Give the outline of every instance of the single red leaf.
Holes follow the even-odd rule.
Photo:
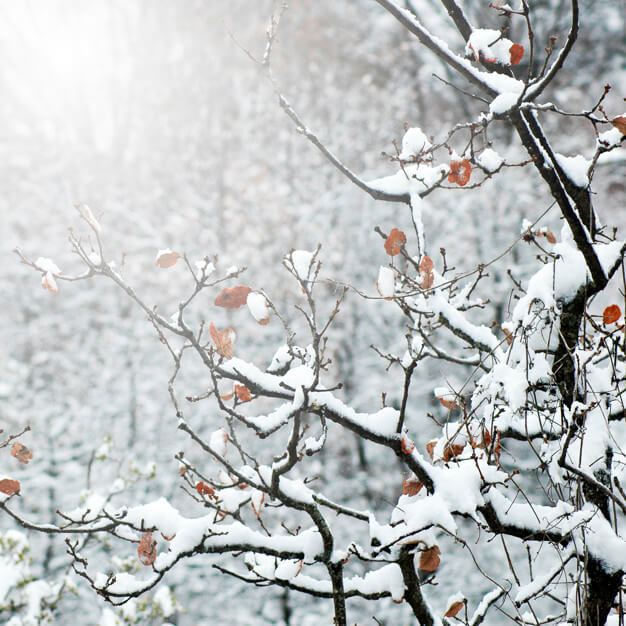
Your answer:
[[[405,495],[412,496],[417,495],[424,485],[415,477],[410,477],[405,479],[403,483],[402,494]]]
[[[429,256],[424,255],[419,265],[419,270],[422,280],[419,284],[421,289],[429,289],[433,285],[434,281],[434,264],[432,260]]]
[[[395,256],[399,254],[406,243],[407,239],[405,233],[396,228],[393,228],[390,233],[385,242],[384,246],[387,254],[391,256]]]
[[[236,335],[232,328],[228,328],[221,331],[217,329],[212,322],[210,325],[210,335],[216,347],[216,351],[222,356],[227,359],[232,359],[233,353],[233,346],[234,338]]]
[[[451,398],[438,398],[440,402],[445,408],[450,409],[454,409],[458,408],[458,404],[454,398],[450,399]]]
[[[430,548],[421,552],[419,562],[419,568],[424,571],[433,572],[437,570],[440,564],[440,556],[441,552],[437,545],[435,545]]]
[[[444,615],[444,617],[455,617],[463,608],[465,603],[462,601],[457,601],[452,603]]]
[[[198,493],[202,495],[215,496],[215,490],[209,485],[203,481],[199,481],[195,486]]]
[[[31,459],[33,458],[33,454],[31,450],[19,442],[15,441],[12,447],[11,451],[11,455],[15,457],[20,463],[24,464],[28,464]]]
[[[606,325],[611,324],[616,322],[620,319],[622,314],[619,306],[614,304],[609,306],[604,310],[603,315],[603,323]]]
[[[153,564],[157,556],[156,541],[152,536],[152,532],[148,531],[142,537],[139,543],[137,551],[139,560],[145,567]]]
[[[462,453],[464,449],[464,445],[448,443],[444,448],[443,459],[445,461],[449,461],[455,458]]]
[[[235,384],[235,392],[239,401],[243,403],[251,401],[251,394],[249,390],[245,385]]]
[[[612,125],[619,130],[622,134],[622,135],[626,135],[626,116],[619,116],[611,120]]]
[[[169,268],[176,264],[181,255],[177,252],[167,249],[158,252],[155,265],[161,268]]]
[[[460,161],[453,160],[450,164],[450,172],[448,176],[448,182],[457,184],[460,186],[465,186],[470,179],[472,168],[468,159],[464,159]]]
[[[252,291],[250,287],[246,286],[234,286],[236,287],[225,288],[219,293],[214,302],[215,305],[227,309],[235,309],[245,305],[247,300],[248,295]]]
[[[9,496],[20,493],[21,487],[19,481],[10,479],[2,479],[0,482],[0,493],[2,493]]]
[[[519,64],[522,59],[524,55],[524,47],[517,43],[513,43],[509,50],[510,56],[510,61],[511,65],[515,65]]]

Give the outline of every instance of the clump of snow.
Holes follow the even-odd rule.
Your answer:
[[[406,132],[402,140],[402,150],[399,157],[404,160],[408,160],[421,155],[432,148],[432,143],[419,127],[411,127]],[[433,158],[429,154],[426,158]]]
[[[304,250],[294,250],[286,256],[286,259],[298,277],[302,280],[309,280],[310,273],[312,269],[314,254],[315,253]]]
[[[504,161],[500,155],[496,152],[490,148],[485,148],[476,158],[476,162],[485,170],[490,173],[494,172],[502,165]]]
[[[61,270],[59,268],[51,259],[43,257],[39,257],[35,262],[35,266],[40,270],[47,273],[54,274],[61,274]]]
[[[388,267],[380,266],[377,284],[378,293],[384,298],[393,298],[395,290],[395,275],[392,269]]]
[[[500,94],[490,103],[489,108],[490,113],[496,115],[505,113],[518,103],[519,93],[513,92],[506,92]]]
[[[586,188],[589,184],[588,172],[591,162],[586,159],[581,155],[577,155],[573,157],[567,157],[558,153],[555,156],[558,164],[562,169],[568,178],[578,187]]]
[[[223,458],[226,454],[227,450],[228,434],[222,427],[211,434],[210,440],[209,447],[217,454]]]
[[[510,50],[513,43],[510,39],[504,38],[499,30],[487,29],[477,29],[472,31],[465,48],[466,55],[473,55],[477,62],[481,54],[486,62],[497,62],[503,65],[511,65],[511,55]]]
[[[250,292],[247,297],[247,306],[255,320],[261,324],[265,324],[269,322],[270,312],[265,296],[263,294],[256,292]]]

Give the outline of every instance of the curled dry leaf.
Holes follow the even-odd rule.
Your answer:
[[[160,250],[157,253],[155,265],[161,268],[169,268],[176,264],[181,255],[177,252],[168,249]]]
[[[449,443],[444,447],[443,460],[445,461],[449,461],[454,459],[463,452],[465,446],[460,444],[455,444]]]
[[[5,478],[5,479],[0,480],[0,493],[2,493],[9,496],[20,493],[21,487],[19,481]]]
[[[245,305],[249,294],[252,292],[251,288],[247,286],[234,286],[236,287],[225,288],[219,293],[214,302],[215,305],[224,308],[232,310]]]
[[[517,65],[522,59],[524,55],[524,48],[521,44],[513,43],[509,49],[510,57],[510,61],[511,65]]]
[[[437,570],[440,564],[440,556],[441,552],[437,545],[435,545],[430,548],[421,552],[419,562],[419,568],[424,571],[433,572]]]
[[[424,255],[419,265],[419,269],[420,275],[422,279],[418,286],[422,289],[428,289],[433,286],[434,280],[434,264],[432,260],[429,256]]]
[[[547,229],[544,234],[545,237],[548,242],[552,244],[556,244],[557,240],[554,234],[548,229]]]
[[[50,291],[55,294],[57,294],[59,290],[56,280],[54,276],[51,272],[47,272],[42,275],[42,288]]]
[[[24,464],[28,464],[33,457],[32,451],[27,447],[20,443],[16,441],[13,445],[11,451],[11,455],[15,457],[20,463]]]
[[[407,239],[405,233],[397,228],[393,228],[385,241],[384,247],[388,255],[395,256],[399,254],[406,243]]]
[[[612,125],[619,130],[622,134],[626,136],[626,116],[619,116],[611,120]]]
[[[450,409],[455,409],[459,406],[456,400],[453,396],[448,396],[450,397],[442,397],[438,398],[440,402],[445,408]]]
[[[428,442],[425,447],[431,459],[434,459],[434,450],[437,444],[437,440],[433,440],[433,441]]]
[[[412,496],[417,495],[424,485],[415,477],[410,477],[405,479],[403,483],[402,494],[405,495]]]
[[[605,325],[611,324],[616,322],[620,319],[622,314],[619,306],[614,304],[605,308],[602,318]]]
[[[457,184],[460,186],[465,186],[470,179],[472,168],[468,159],[464,159],[461,161],[452,161],[450,164],[450,172],[448,176],[448,182]]]
[[[209,485],[203,481],[199,481],[195,486],[196,491],[201,495],[206,495],[210,497],[215,496],[215,490]]]
[[[243,403],[251,401],[251,394],[249,390],[245,385],[235,384],[235,392],[239,401]]]
[[[210,325],[210,335],[216,347],[218,354],[227,359],[232,359],[233,355],[233,344],[236,337],[235,331],[231,328],[227,328],[221,331],[217,329],[212,322]]]
[[[462,601],[456,601],[451,604],[444,615],[444,617],[455,617],[463,608],[465,603]]]
[[[145,567],[153,564],[157,556],[156,541],[152,536],[152,532],[148,531],[142,537],[139,543],[137,551],[139,560]]]

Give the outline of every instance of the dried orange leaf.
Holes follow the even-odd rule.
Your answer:
[[[454,398],[447,398],[442,397],[438,398],[441,404],[446,408],[450,409],[454,409],[458,408],[458,404]]]
[[[451,604],[444,615],[444,617],[454,617],[463,609],[464,605],[464,601],[456,601]]]
[[[152,533],[148,530],[142,537],[139,543],[137,551],[140,562],[145,566],[148,566],[153,564],[156,558],[157,553],[156,548],[156,540],[152,537]]]
[[[210,325],[210,335],[216,347],[216,351],[222,356],[227,359],[232,359],[233,353],[233,344],[236,334],[232,328],[228,328],[221,331],[216,328],[212,322]]]
[[[546,230],[544,234],[548,242],[552,244],[556,244],[557,240],[554,234],[549,230],[550,229]]]
[[[219,293],[214,302],[214,305],[228,309],[235,309],[245,305],[249,294],[252,292],[251,288],[247,286],[234,286],[236,287],[225,288]]]
[[[440,560],[439,556],[441,553],[439,547],[435,545],[430,548],[420,553],[419,568],[424,571],[433,572],[437,570],[440,564]]]
[[[396,228],[393,228],[390,233],[385,242],[384,246],[386,251],[388,255],[393,256],[399,254],[406,243],[407,239],[405,233]]]
[[[603,315],[603,323],[606,325],[611,324],[616,322],[620,319],[622,314],[619,306],[614,304],[609,306],[604,310]]]
[[[453,444],[449,443],[444,447],[443,460],[448,461],[453,459],[462,453],[464,449],[464,445],[458,444]]]
[[[524,55],[524,47],[519,44],[515,43],[509,48],[510,57],[510,61],[511,65],[517,65],[522,59]]]
[[[12,446],[11,455],[15,457],[20,463],[24,464],[28,464],[31,459],[33,458],[33,454],[31,450],[22,444],[16,441]]]
[[[243,403],[251,401],[251,394],[248,388],[244,385],[235,384],[235,392],[239,401]]]
[[[434,450],[437,444],[437,440],[429,441],[426,445],[426,449],[431,459],[435,458],[434,457]]]
[[[2,479],[0,482],[0,493],[11,496],[15,494],[19,494],[21,487],[19,481],[14,480],[10,479]]]
[[[452,161],[450,164],[450,172],[448,176],[448,182],[457,184],[460,186],[465,186],[470,179],[472,168],[468,159],[464,159],[461,161]]]
[[[417,495],[424,485],[415,477],[410,477],[404,480],[403,485],[402,494],[405,495],[412,496]]]
[[[204,495],[213,496],[215,495],[215,490],[209,485],[203,481],[199,481],[195,486],[196,490],[200,495]]]
[[[619,130],[622,134],[622,135],[626,135],[626,116],[619,116],[611,120],[612,125]]]
[[[167,268],[171,267],[176,264],[181,255],[178,252],[172,251],[169,249],[159,250],[156,259],[156,265],[161,268]]]
[[[419,284],[421,289],[429,289],[433,285],[434,281],[434,264],[432,260],[429,256],[424,255],[419,265],[419,270],[422,280]]]

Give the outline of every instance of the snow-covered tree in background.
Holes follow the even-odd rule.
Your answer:
[[[626,509],[623,487],[624,295],[623,240],[595,214],[591,183],[598,166],[622,151],[626,114],[610,111],[608,87],[583,109],[571,110],[546,98],[586,24],[575,0],[568,7],[569,28],[560,41],[534,27],[549,9],[496,3],[471,15],[453,0],[442,0],[443,13],[427,13],[435,32],[416,16],[430,8],[375,0],[410,36],[435,55],[445,69],[445,81],[467,101],[451,127],[409,127],[390,159],[398,173],[368,182],[348,168],[312,130],[281,90],[280,68],[273,72],[278,18],[270,23],[266,50],[257,62],[291,122],[341,174],[373,198],[409,206],[404,226],[376,230],[391,262],[381,267],[365,260],[358,276],[369,277],[368,300],[355,298],[326,268],[326,256],[373,227],[357,217],[349,230],[320,235],[322,249],[288,251],[282,267],[297,288],[286,291],[278,281],[261,289],[238,267],[221,267],[217,258],[190,251],[163,249],[148,259],[164,275],[175,273],[182,290],[156,307],[142,295],[136,274],[107,235],[107,220],[78,204],[83,230],[72,230],[69,242],[83,269],[71,274],[46,258],[19,252],[22,261],[41,274],[42,286],[53,294],[87,278],[106,278],[145,317],[173,363],[168,388],[172,405],[158,430],[160,438],[179,429],[189,440],[161,482],[160,499],[138,506],[127,473],[87,494],[87,501],[65,509],[57,525],[38,523],[15,503],[35,497],[10,474],[2,482],[4,512],[26,527],[55,536],[66,534],[73,572],[114,605],[131,605],[191,559],[249,584],[318,597],[298,623],[351,623],[352,611],[388,623],[491,622],[604,624],[613,606],[622,621],[621,583],[626,564],[626,545],[620,535]],[[446,195],[473,194],[497,206],[498,181],[510,176],[521,189],[543,182],[546,190],[516,233],[512,224],[498,230],[503,248],[476,263],[454,250],[458,238],[437,254],[428,225]],[[332,346],[343,314],[393,304],[399,309],[388,333],[346,341],[355,361],[374,344],[380,357],[381,377],[352,381],[346,395],[341,387],[341,350]],[[566,156],[547,130],[562,122],[590,139],[585,155]],[[356,482],[345,480],[340,442],[348,440],[370,456]],[[49,611],[66,583],[40,585],[25,601]],[[172,616],[174,604],[166,587],[161,587],[142,619]],[[3,548],[17,564],[26,544],[22,534],[4,536]],[[25,466],[32,458],[15,431],[3,444]],[[532,270],[518,262],[526,243],[537,249]],[[425,388],[441,407],[429,416],[422,400]],[[106,444],[95,451],[92,462],[116,455]],[[187,493],[173,508],[171,493],[177,482]],[[269,354],[262,335],[283,337]],[[507,265],[514,293],[508,303],[504,291]],[[454,231],[458,217],[450,210],[441,221]],[[218,244],[236,232],[226,220]],[[287,601],[280,619],[289,624],[292,609]],[[508,150],[509,133],[515,132],[518,149]],[[543,224],[564,222],[557,235]],[[439,422],[437,437],[423,437]],[[492,265],[500,280],[488,283]],[[141,365],[133,364],[133,376],[142,377]],[[253,278],[257,260],[247,260]],[[130,443],[141,445],[145,430]],[[226,215],[237,224],[236,210]]]

